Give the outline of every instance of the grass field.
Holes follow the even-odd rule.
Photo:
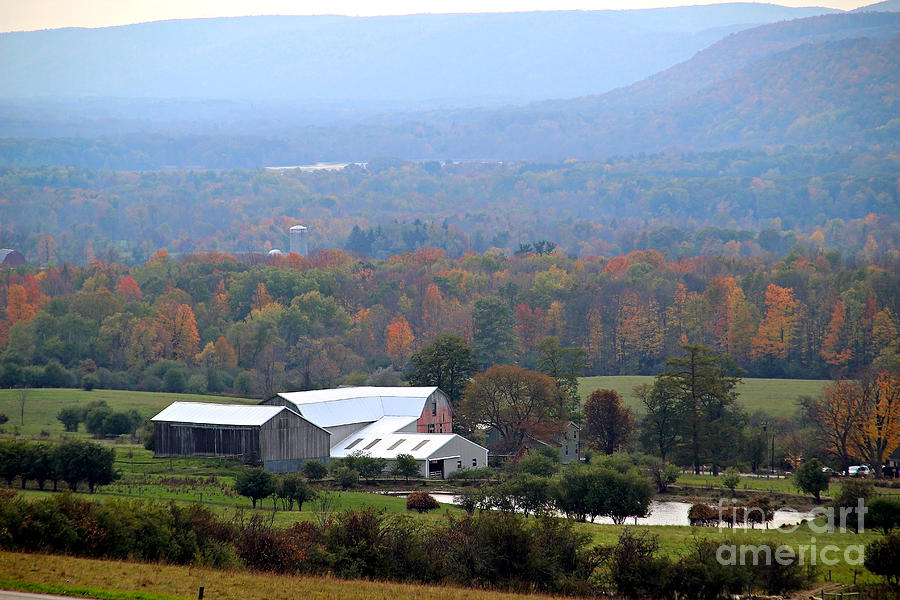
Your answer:
[[[0,432],[30,437],[60,437],[64,432],[62,424],[56,419],[57,412],[64,407],[86,405],[92,401],[105,400],[114,410],[125,411],[133,409],[148,419],[174,401],[192,401],[234,403],[255,403],[259,400],[215,396],[97,389],[89,392],[79,389],[30,389],[25,392],[24,426],[21,421],[20,390],[2,389],[0,393],[0,411],[10,418]],[[818,396],[827,382],[819,380],[744,379],[738,388],[740,404],[749,412],[762,410],[775,417],[789,417],[795,412],[797,398],[802,395]],[[632,390],[636,385],[654,382],[652,376],[606,376],[581,378],[579,389],[583,399],[596,389],[609,388],[618,391],[628,405],[640,413],[640,402],[633,396]]]
[[[751,413],[759,409],[774,417],[790,417],[795,413],[798,396],[819,396],[823,388],[828,382],[823,380],[747,379],[742,380],[737,389],[739,396],[738,403]],[[627,405],[637,412],[643,412],[640,402],[633,394],[633,387],[642,384],[652,384],[655,379],[651,376],[602,376],[598,377],[587,377],[579,379],[579,393],[584,400],[596,389],[613,389],[619,393]]]
[[[211,600],[292,600],[299,597],[308,600],[427,600],[431,599],[464,600],[538,600],[551,597],[528,594],[507,594],[475,589],[363,581],[348,581],[332,578],[297,577],[236,571],[224,571],[193,567],[182,567],[84,559],[60,556],[0,552],[0,588],[70,595],[87,595],[114,600],[164,600],[197,598],[200,586],[204,587],[204,598]]]
[[[178,401],[193,401],[231,403],[258,403],[256,400],[200,395],[96,389],[91,391],[76,389],[39,388],[25,390],[24,425],[22,425],[19,395],[22,390],[12,389],[0,389],[0,412],[9,416],[9,422],[2,427],[7,432],[27,436],[40,436],[42,431],[47,433],[49,437],[60,437],[64,431],[62,423],[55,418],[60,409],[70,406],[83,406],[94,401],[104,400],[116,411],[127,411],[133,409],[146,418],[151,417],[173,402]],[[80,431],[85,427],[81,424]]]

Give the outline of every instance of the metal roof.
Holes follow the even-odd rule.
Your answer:
[[[418,417],[398,416],[386,416],[368,425],[355,433],[358,435],[393,434],[406,427],[417,422]]]
[[[356,451],[362,451],[366,454],[376,458],[395,459],[400,454],[411,454],[416,460],[428,460],[454,438],[461,437],[456,434],[403,433],[371,434],[363,434],[359,432],[349,436],[344,440],[334,446],[331,451],[331,458],[344,458]]]
[[[417,398],[424,401],[439,388],[434,386],[428,387],[405,387],[352,386],[326,389],[295,392],[283,392],[278,395],[297,404],[317,403],[340,400],[377,397],[384,398]]]
[[[151,421],[238,426],[260,426],[267,422],[282,411],[291,411],[286,406],[221,404],[190,402],[175,402],[150,419]]]
[[[289,392],[279,393],[280,397],[292,403],[303,417],[321,427],[332,427],[345,424],[374,422],[388,416],[419,418],[424,410],[426,401],[438,388],[434,387],[380,387],[364,386],[297,392]]]

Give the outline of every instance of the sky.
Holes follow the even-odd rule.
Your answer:
[[[728,0],[667,1],[663,0],[331,0],[327,2],[300,0],[21,0],[0,0],[0,31],[21,31],[67,27],[100,27],[172,19],[257,15],[300,15],[333,14],[361,16],[431,13],[510,12],[541,10],[593,10],[650,8],[681,5],[722,3]],[[822,6],[847,10],[874,3],[879,0],[779,0],[770,3],[788,6]]]

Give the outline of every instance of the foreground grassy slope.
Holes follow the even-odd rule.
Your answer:
[[[299,597],[308,600],[332,599],[337,600],[423,600],[436,599],[459,600],[507,600],[552,598],[548,596],[498,593],[474,589],[363,581],[347,581],[331,578],[297,577],[245,572],[223,571],[193,567],[182,567],[84,559],[69,557],[0,552],[0,588],[45,592],[69,595],[90,595],[97,598],[156,600],[179,598],[188,599],[197,598],[199,587],[204,586],[204,598],[220,600],[292,600]]]
[[[259,400],[203,395],[97,389],[90,391],[71,389],[40,388],[25,390],[26,396],[24,415],[24,427],[21,423],[21,414],[19,400],[22,390],[0,389],[0,412],[9,416],[9,421],[3,428],[10,434],[17,426],[20,435],[37,436],[44,430],[51,437],[58,437],[65,431],[61,423],[55,417],[61,408],[71,406],[85,406],[90,402],[104,400],[116,411],[127,411],[133,409],[146,418],[151,417],[173,402],[180,401],[235,403],[255,403]]]
[[[759,409],[775,417],[790,417],[795,412],[797,397],[802,396],[818,397],[828,382],[823,380],[806,380],[760,379],[744,378],[737,388],[739,395],[739,402],[750,414]],[[592,391],[599,389],[615,389],[622,397],[628,406],[639,412],[643,412],[639,401],[633,394],[633,387],[642,384],[652,384],[654,380],[653,376],[598,376],[579,379],[579,391],[582,398],[586,399]]]

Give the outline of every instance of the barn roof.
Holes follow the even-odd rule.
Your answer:
[[[253,405],[220,404],[193,402],[175,402],[150,419],[155,422],[170,422],[238,426],[260,426],[267,422],[282,411],[292,412],[286,406]]]
[[[10,266],[17,266],[25,264],[24,256],[16,250],[3,248],[4,249],[0,249],[0,264],[6,264]]]
[[[426,460],[436,456],[443,447],[455,438],[461,437],[456,434],[412,433],[373,433],[365,434],[359,432],[351,435],[333,447],[331,451],[332,458],[344,458],[357,451],[379,458],[394,459],[400,454],[409,454],[418,460]]]
[[[434,387],[383,387],[361,386],[299,392],[285,392],[277,395],[292,403],[303,417],[322,427],[330,427],[354,423],[374,422],[386,417],[402,417],[417,418],[421,416],[427,400],[438,388]]]

